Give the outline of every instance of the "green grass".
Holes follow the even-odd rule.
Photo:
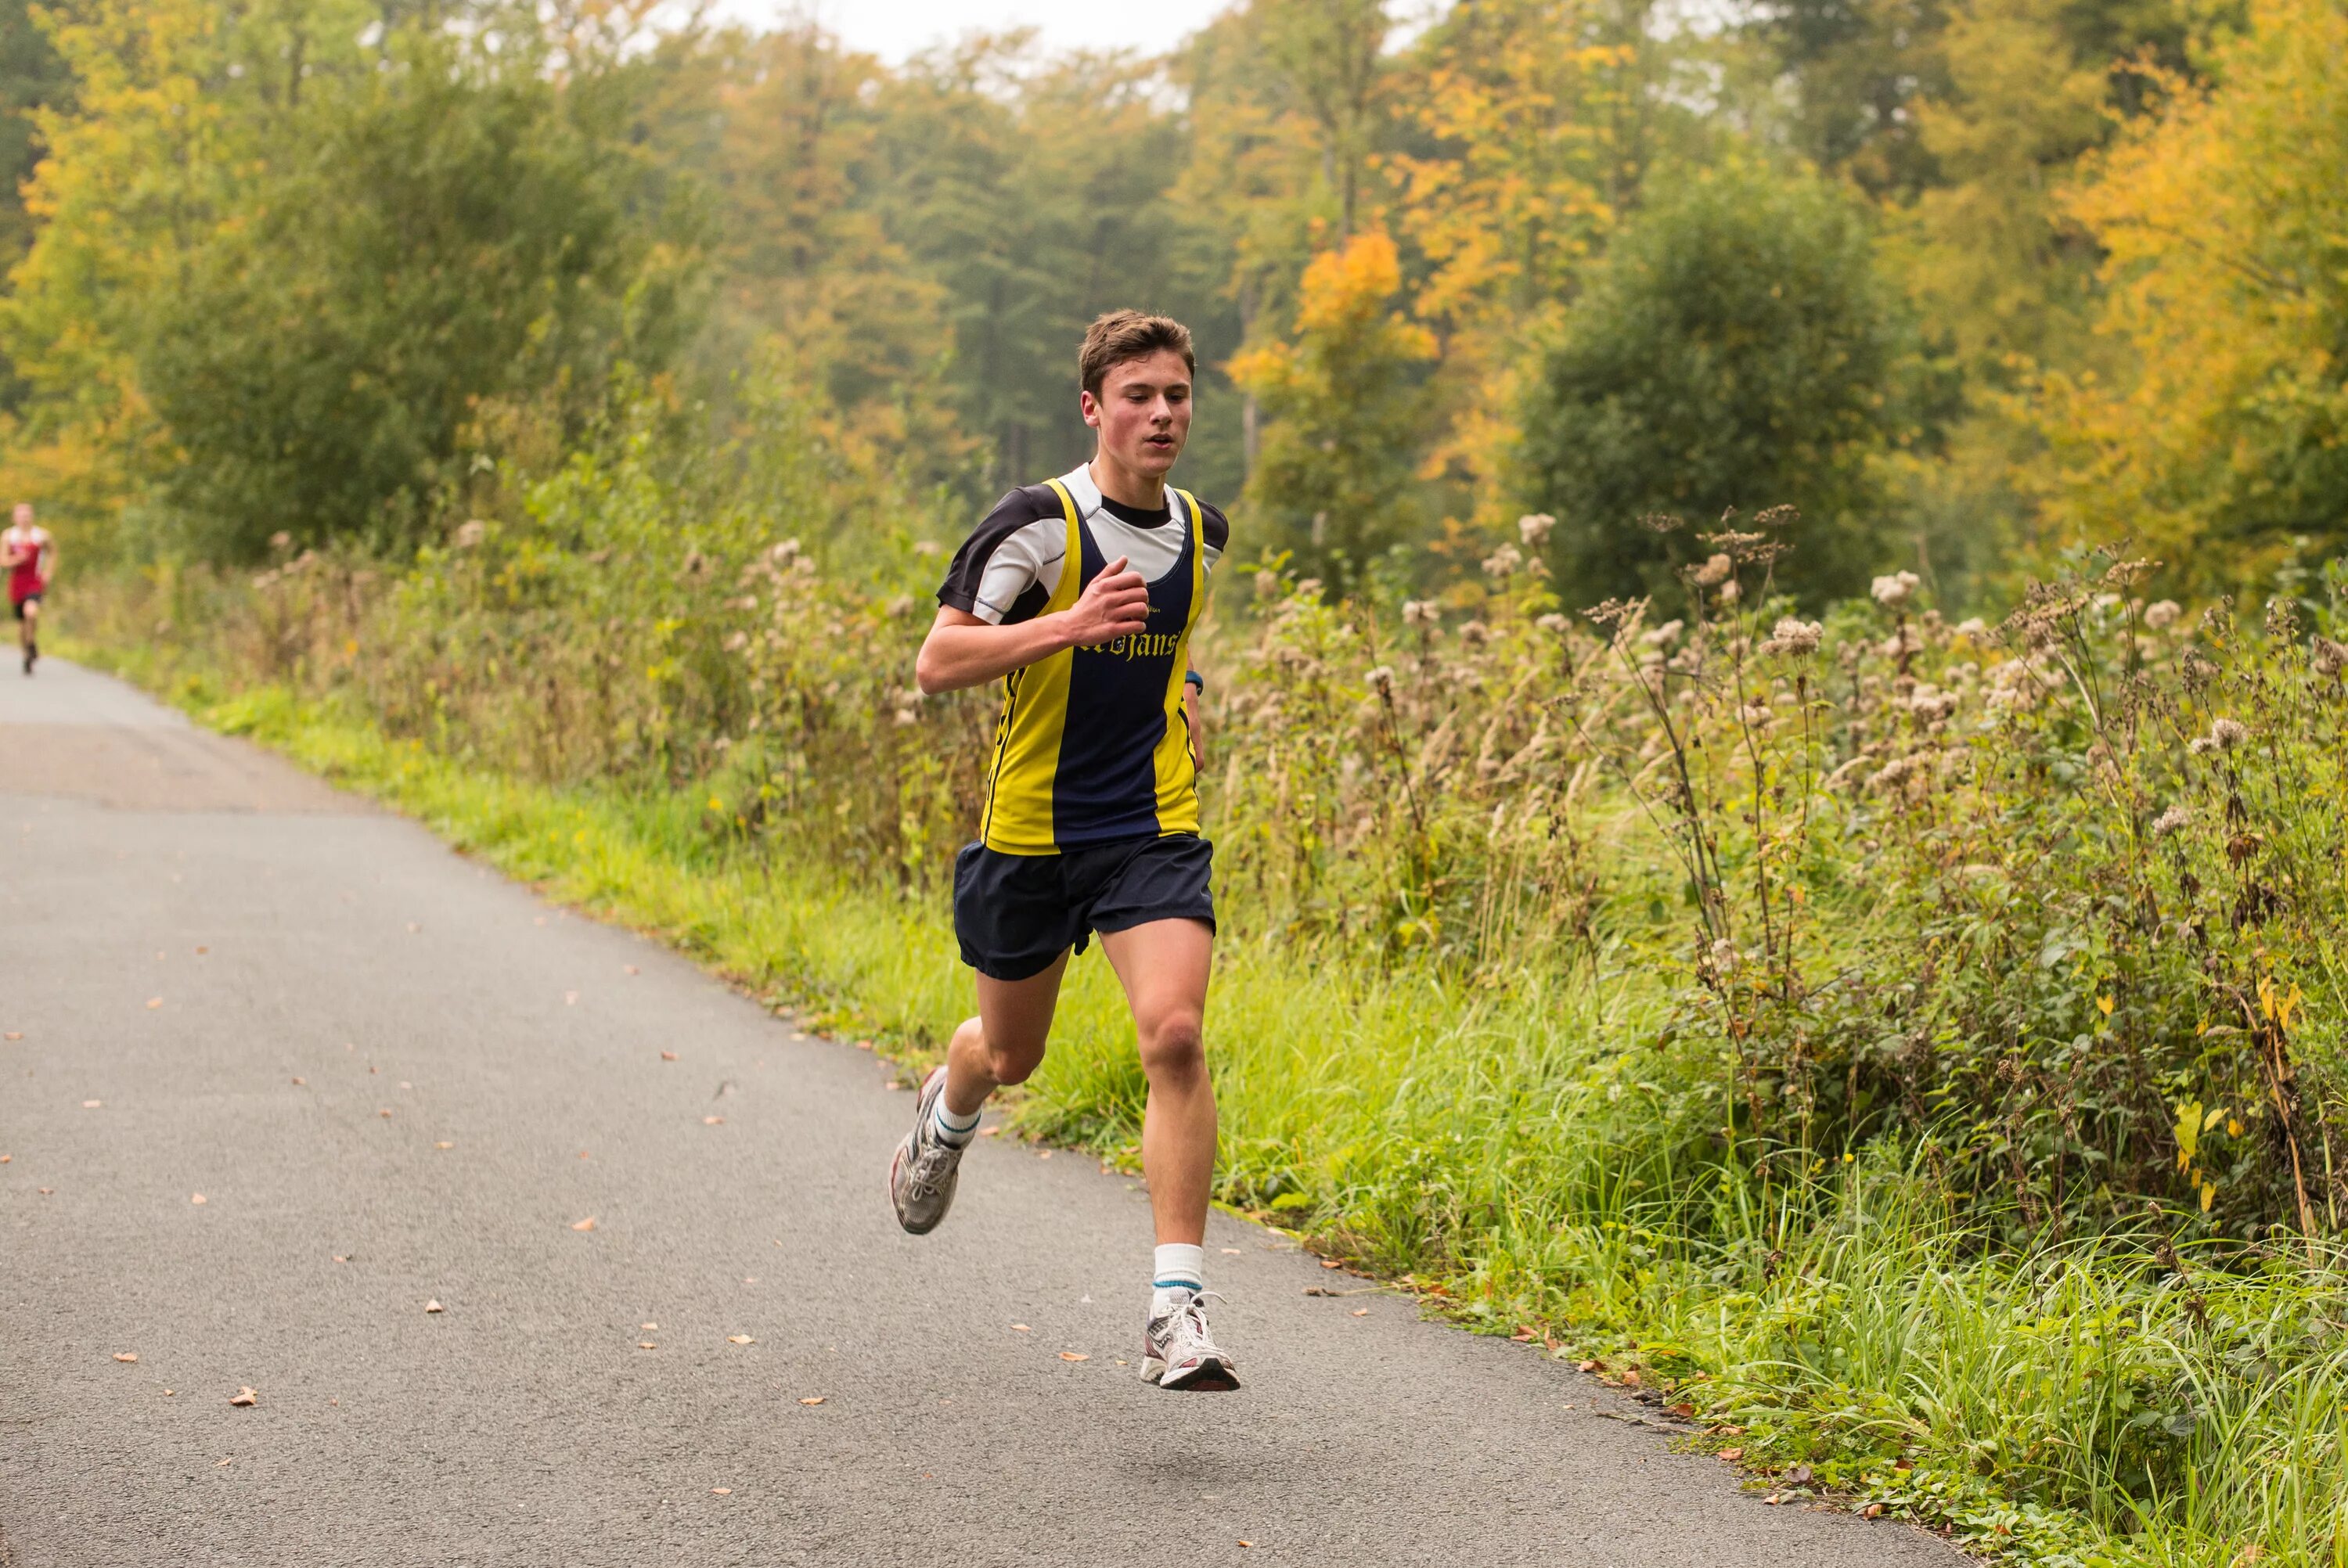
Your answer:
[[[1879,1148],[1791,1189],[1739,1180],[1688,1119],[1702,1099],[1680,1055],[1650,1042],[1666,1000],[1660,979],[1504,992],[1454,988],[1424,970],[1354,970],[1295,957],[1269,943],[1227,942],[1221,950],[1208,1030],[1224,1126],[1220,1195],[1410,1286],[1465,1327],[1531,1337],[1693,1406],[1709,1447],[1743,1449],[1758,1487],[1883,1503],[1994,1553],[2046,1563],[2340,1563],[2348,1428],[2348,1305],[2337,1269],[2278,1255],[2245,1275],[2170,1266],[2125,1237],[2013,1255],[1949,1216],[1931,1183]],[[661,938],[758,996],[873,1039],[912,1069],[932,1056],[969,1005],[942,899],[906,897],[745,850],[712,835],[702,802],[529,785],[387,736],[356,709],[261,684],[232,693],[128,649],[110,661],[219,729],[244,734],[417,819],[456,845],[582,909]],[[1051,1056],[1014,1108],[1025,1130],[1131,1162],[1142,1088],[1118,990],[1097,952],[1073,965]]]

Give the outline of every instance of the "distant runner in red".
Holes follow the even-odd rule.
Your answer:
[[[22,501],[15,506],[11,526],[0,533],[0,570],[6,570],[8,595],[13,613],[19,625],[24,674],[32,675],[38,658],[37,635],[43,596],[54,574],[57,552],[53,536],[34,522],[34,507]]]

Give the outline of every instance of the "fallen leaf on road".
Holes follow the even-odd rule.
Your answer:
[[[623,971],[630,976],[640,974],[639,967],[633,965],[625,965]]]
[[[200,1193],[191,1194],[191,1204],[199,1205],[205,1204],[208,1201],[205,1195]]]
[[[1812,1469],[1807,1465],[1797,1465],[1785,1474],[1784,1480],[1787,1485],[1800,1486],[1808,1484],[1812,1479]]]
[[[193,950],[194,954],[200,956],[206,955],[209,951],[208,946],[196,946]]]
[[[591,1232],[596,1228],[596,1219],[592,1216],[589,1216],[572,1224],[571,1228],[577,1232]]]
[[[658,1348],[654,1342],[647,1340],[638,1342],[638,1348],[648,1350]]]
[[[347,1255],[334,1255],[332,1260],[338,1264],[346,1264],[349,1260]]]
[[[393,1115],[392,1108],[379,1108],[378,1113],[379,1117],[388,1119]]]
[[[1585,1373],[1591,1373],[1601,1370],[1604,1363],[1595,1358],[1586,1358],[1577,1363],[1577,1369]]]
[[[713,1115],[705,1116],[702,1120],[704,1125],[716,1125],[722,1124],[725,1119],[720,1115]]]
[[[92,1109],[102,1108],[102,1102],[98,1100],[88,1100],[82,1102],[82,1109]]]
[[[115,1352],[113,1358],[116,1361],[128,1364],[137,1362],[139,1358],[137,1352]]]
[[[232,1406],[242,1407],[250,1407],[257,1404],[257,1395],[254,1389],[248,1386],[240,1388],[236,1393],[230,1398],[229,1401]]]
[[[435,1143],[436,1149],[444,1150],[453,1148],[453,1143],[448,1141],[439,1141]]]
[[[232,1458],[224,1458],[216,1463],[216,1468],[225,1468],[232,1465],[233,1461]]]
[[[1365,1307],[1353,1309],[1351,1315],[1357,1317],[1368,1316],[1369,1309]]]
[[[1323,1259],[1319,1261],[1321,1266],[1325,1269],[1334,1270],[1342,1266],[1341,1261],[1331,1259]]]
[[[1222,1254],[1229,1255],[1241,1255],[1241,1249],[1231,1247],[1223,1247],[1220,1249]]]
[[[728,1342],[736,1345],[747,1345],[755,1343],[754,1337],[747,1335],[736,1335],[728,1337]]]
[[[1765,1504],[1773,1507],[1782,1505],[1784,1499],[1778,1494],[1773,1493],[1764,1499]]]
[[[821,1396],[801,1398],[798,1402],[804,1406],[819,1406],[825,1402],[825,1397]]]
[[[8,1154],[0,1153],[0,1164],[11,1163],[13,1156]]]
[[[714,1487],[710,1490],[713,1496],[726,1496],[731,1494],[732,1489],[726,1487]]]
[[[566,1005],[576,1005],[580,993],[574,989],[564,992],[564,999]]]
[[[412,1090],[412,1083],[407,1081],[399,1081],[398,1087],[403,1090]]]
[[[979,1135],[983,1137],[993,1137],[998,1135],[1000,1128],[996,1126],[988,1126],[981,1129]]]
[[[295,1076],[291,1081],[294,1086],[305,1086],[305,1081],[303,1077]]]
[[[171,1397],[175,1396],[176,1390],[167,1388],[162,1390],[163,1397]]]
[[[1862,1517],[1871,1519],[1880,1517],[1884,1512],[1884,1505],[1879,1502],[1870,1502],[1862,1511]]]
[[[874,1050],[874,1042],[870,1040],[859,1040],[856,1043],[858,1049],[867,1050]]]
[[[1732,1463],[1740,1461],[1744,1456],[1744,1450],[1741,1446],[1719,1450],[1717,1457],[1724,1461]]]
[[[21,1040],[23,1037],[22,1031],[6,1031],[5,1040],[12,1041]]]
[[[406,929],[412,934],[420,932],[420,924],[412,921],[407,923]]]
[[[441,1314],[446,1310],[437,1299],[428,1299],[422,1309],[427,1314]]]
[[[1251,1548],[1254,1544],[1251,1540],[1243,1539],[1237,1539],[1237,1545],[1242,1548]]]
[[[1623,1387],[1637,1388],[1642,1386],[1641,1375],[1634,1369],[1626,1369],[1620,1378]]]
[[[1061,1351],[1058,1358],[1065,1362],[1078,1363],[1086,1361],[1090,1358],[1089,1354],[1071,1351]]]
[[[1015,1323],[1010,1327],[1014,1331],[1022,1332],[1031,1332],[1030,1327],[1021,1323]]]
[[[36,1189],[37,1193],[42,1195],[49,1195],[53,1194],[56,1189],[49,1187],[44,1186]]]
[[[660,1059],[665,1061],[674,1061],[678,1060],[678,1055],[675,1051],[664,1050],[660,1053]]]
[[[149,999],[145,1005],[149,1009],[160,1009],[163,1004],[163,999],[160,997]]]

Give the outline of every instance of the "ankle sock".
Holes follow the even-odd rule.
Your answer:
[[[950,1147],[961,1148],[970,1143],[974,1137],[982,1118],[982,1112],[973,1112],[965,1118],[957,1116],[949,1110],[942,1092],[933,1102],[931,1121],[932,1130],[938,1141]]]
[[[1152,1298],[1149,1316],[1153,1318],[1163,1317],[1173,1308],[1175,1292],[1195,1295],[1203,1290],[1203,1245],[1189,1244],[1161,1244],[1155,1248]]]

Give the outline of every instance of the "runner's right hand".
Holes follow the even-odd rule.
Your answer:
[[[1148,610],[1147,585],[1138,573],[1128,569],[1128,558],[1120,558],[1107,565],[1084,589],[1076,603],[1068,610],[1075,647],[1095,647],[1125,634],[1146,630]]]

